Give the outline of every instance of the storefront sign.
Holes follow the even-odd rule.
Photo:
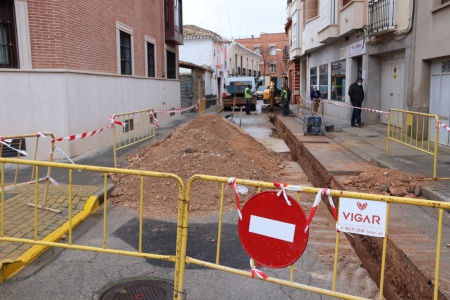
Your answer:
[[[342,59],[357,56],[362,55],[366,53],[366,49],[365,42],[362,40],[359,41],[354,43],[350,45],[340,49],[340,59]]]
[[[339,207],[338,228],[341,232],[345,232],[378,237],[384,237],[386,229],[386,209],[387,205],[385,202],[371,201],[358,199],[340,198],[339,203]]]

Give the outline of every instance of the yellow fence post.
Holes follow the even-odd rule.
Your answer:
[[[439,133],[439,119],[437,115],[402,110],[394,109],[389,109],[388,121],[386,154],[389,155],[390,149],[390,140],[392,140],[425,153],[433,156],[433,171],[432,180],[448,180],[449,178],[437,178],[437,169]],[[431,126],[433,126],[434,121],[434,149],[430,149],[430,140],[432,131]],[[414,130],[414,122],[416,123],[415,130],[415,135],[413,134]],[[425,137],[428,141],[425,147]],[[395,128],[395,136],[393,133]],[[422,126],[418,126],[422,123]],[[416,140],[414,144],[414,139]]]
[[[121,130],[116,130],[116,125],[112,125],[112,134],[114,157],[114,167],[118,168],[117,155],[117,151],[151,138],[156,142],[156,130],[154,125],[155,119],[153,115],[149,115],[154,113],[154,109],[150,108],[148,109],[123,113],[114,114],[115,118],[119,121],[125,124],[125,127],[121,127]]]

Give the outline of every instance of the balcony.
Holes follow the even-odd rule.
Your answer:
[[[182,19],[182,1],[178,0],[165,0],[164,2],[165,16],[164,20],[165,28],[165,39],[166,43],[174,45],[183,45],[183,35],[182,30],[183,26]]]
[[[395,9],[394,0],[368,0],[368,9],[369,27],[368,32],[369,36],[375,36],[385,34],[396,30],[395,15]]]
[[[328,43],[334,41],[338,36],[338,29],[336,19],[336,15],[337,1],[333,0],[329,1],[321,1],[320,12],[320,29],[318,33],[319,43]]]
[[[340,9],[339,28],[339,35],[343,35],[356,29],[362,28],[366,23],[366,16],[365,5],[363,0],[355,0]]]
[[[333,41],[337,39],[338,35],[338,29],[337,25],[329,25],[326,27],[318,32],[319,42],[322,43],[328,43]]]

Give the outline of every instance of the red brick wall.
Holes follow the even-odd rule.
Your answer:
[[[288,44],[288,39],[285,33],[272,33],[268,34],[261,34],[260,37],[256,38],[236,39],[236,41],[246,47],[253,52],[253,47],[256,45],[264,45],[264,47],[268,47],[271,44],[276,44],[276,48],[283,50]],[[283,52],[277,52],[276,57],[269,55],[268,57],[268,61],[277,60],[275,61],[283,62]],[[277,65],[277,74],[280,75],[284,72],[288,72],[288,69],[284,66]],[[263,74],[265,66],[261,65],[261,74]],[[266,66],[266,74],[269,74],[269,66]],[[261,57],[260,62],[263,61]]]
[[[28,4],[33,68],[64,68],[68,69],[117,74],[116,21],[123,23],[133,29],[134,48],[133,65],[135,76],[145,76],[145,43],[144,36],[147,35],[156,39],[157,65],[157,77],[161,77],[164,73],[165,64],[164,35],[164,10],[163,1],[154,1],[138,0],[134,1],[124,0],[29,0]]]

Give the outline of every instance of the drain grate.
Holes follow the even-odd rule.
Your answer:
[[[107,291],[101,296],[100,300],[168,300],[173,299],[173,285],[169,283],[163,281],[157,280],[136,280],[120,284],[113,287]]]

